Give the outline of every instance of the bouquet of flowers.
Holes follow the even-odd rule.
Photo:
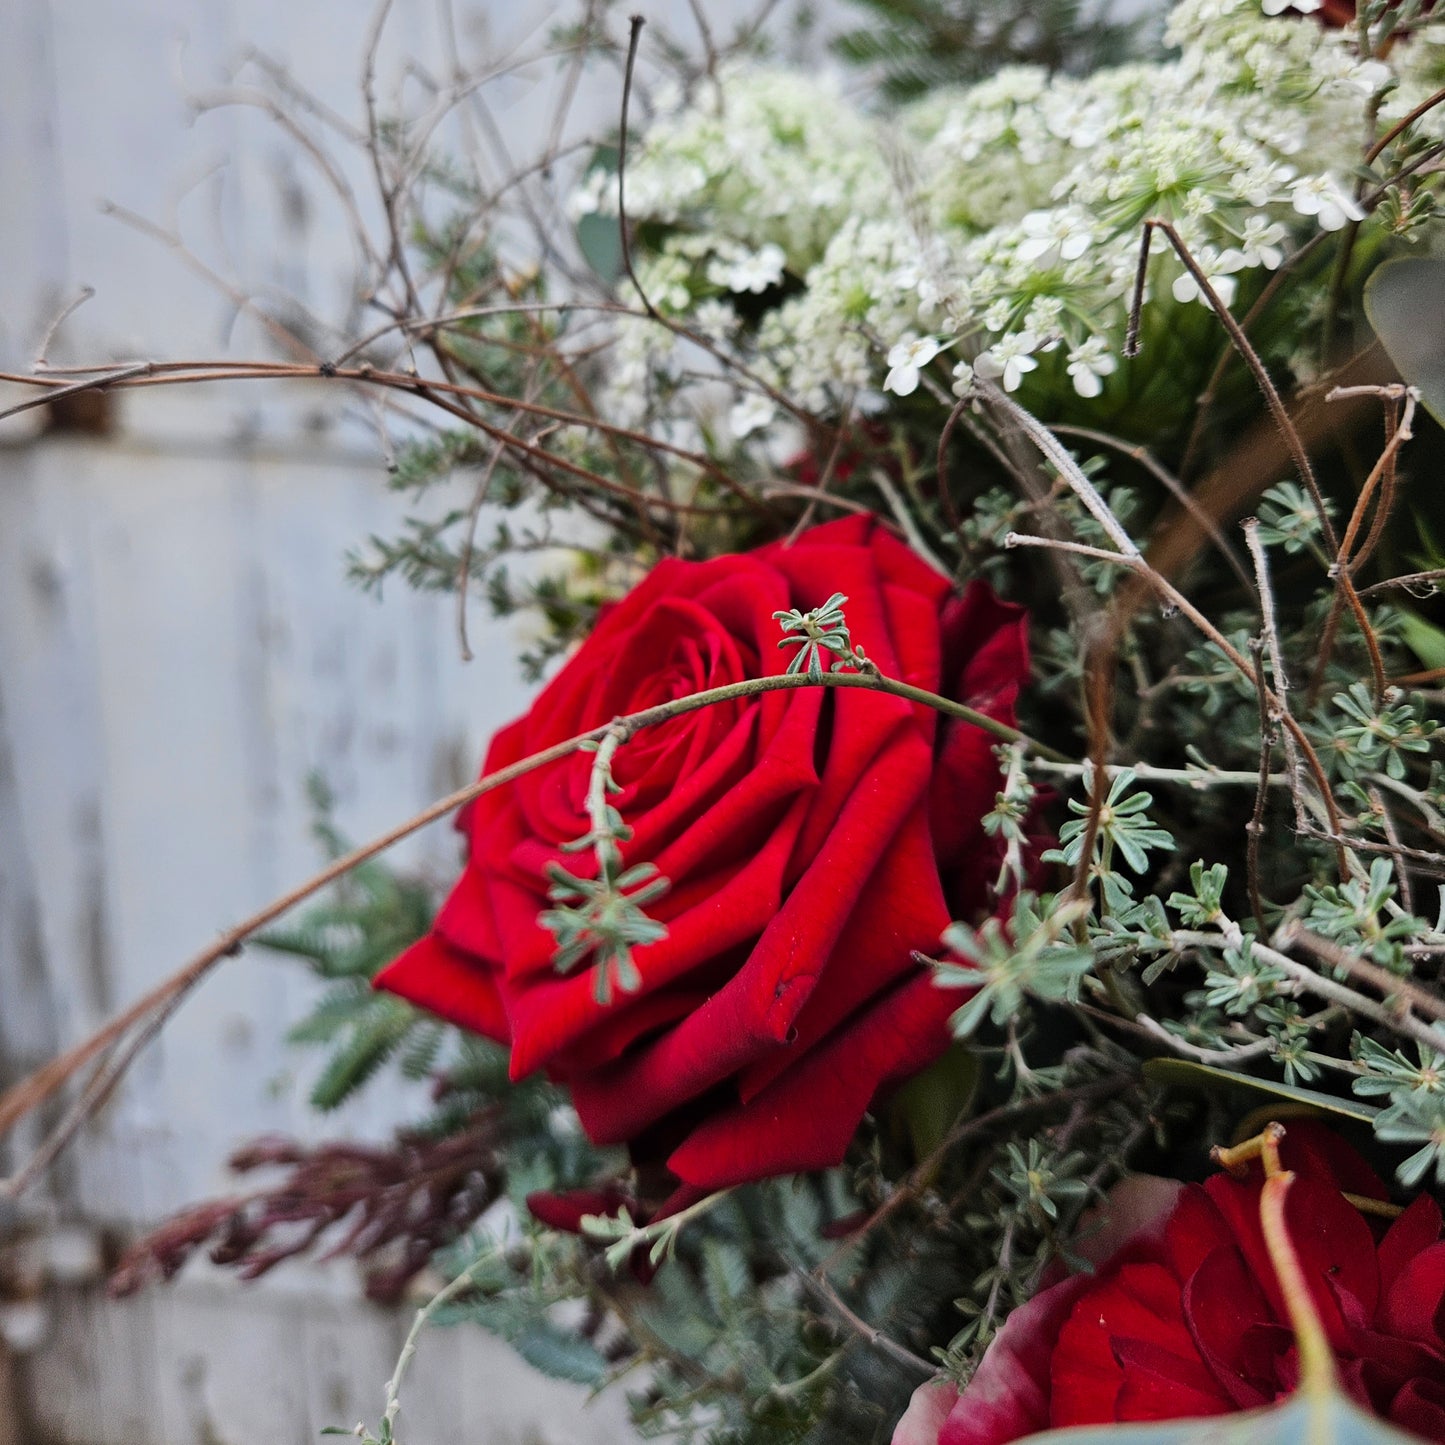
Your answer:
[[[535,704],[493,739],[477,782],[406,826],[456,811],[462,871],[443,900],[390,869],[323,826],[332,896],[286,924],[287,896],[116,1022],[102,1044],[133,1037],[250,933],[316,968],[331,988],[296,1040],[329,1050],[318,1108],[400,1071],[432,1081],[434,1108],[388,1150],[259,1140],[232,1162],[262,1183],[174,1218],[132,1247],[113,1283],[122,1293],[173,1274],[200,1248],[251,1278],[306,1250],[355,1256],[378,1300],[424,1291],[417,1323],[477,1320],[555,1376],[629,1391],[637,1428],[686,1440],[986,1445],[1131,1421],[1152,1441],[1445,1438],[1445,923],[1445,778],[1437,752],[1445,661],[1436,469],[1445,414],[1445,37],[1423,0],[1184,0],[1169,13],[1161,53],[1050,5],[1040,33],[948,31],[938,10],[874,2],[887,44],[844,37],[874,83],[866,98],[741,42],[633,95],[641,20],[625,46],[589,20],[566,50],[623,61],[621,126],[566,183],[575,248],[518,257],[506,204],[467,187],[399,121],[371,133],[394,246],[369,248],[396,299],[385,327],[333,356],[266,370],[407,392],[444,420],[401,441],[392,480],[416,502],[406,533],[357,550],[354,575],[450,589],[467,598],[538,615]],[[0,1101],[2,1129],[98,1054],[96,1042]],[[404,1441],[403,1384],[414,1333],[367,1442]],[[389,359],[398,336],[430,358],[419,371]]]

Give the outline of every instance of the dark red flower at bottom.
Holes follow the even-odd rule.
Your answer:
[[[1156,1184],[1164,1191],[1158,1208],[1090,1275],[1073,1276],[1042,1292],[1010,1316],[963,1393],[940,1381],[921,1388],[894,1434],[894,1445],[1000,1445],[1049,1428],[1208,1416],[1266,1406],[1290,1394],[1299,1382],[1296,1346],[1259,1223],[1263,1171],[1255,1164],[1246,1179],[1220,1174],[1201,1186]],[[1283,1146],[1283,1163],[1297,1175],[1286,1200],[1286,1223],[1338,1363],[1341,1387],[1359,1406],[1425,1439],[1445,1442],[1445,1248],[1440,1207],[1423,1195],[1385,1229],[1345,1195],[1384,1199],[1384,1186],[1357,1154],[1316,1124],[1292,1123]]]

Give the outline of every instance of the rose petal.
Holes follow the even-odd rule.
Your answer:
[[[509,1021],[490,970],[446,943],[439,935],[432,934],[419,940],[376,976],[375,986],[395,993],[453,1023],[503,1043],[510,1042]]]
[[[894,1429],[891,1445],[938,1445],[941,1430],[958,1397],[958,1390],[950,1380],[936,1379],[924,1383],[915,1390],[905,1412]]]
[[[1050,1359],[1061,1325],[1067,1320],[1077,1298],[1092,1282],[1087,1276],[1072,1278],[1042,1292],[1010,1314],[988,1348],[939,1435],[938,1445],[1000,1445],[1047,1428],[1050,1423]]]

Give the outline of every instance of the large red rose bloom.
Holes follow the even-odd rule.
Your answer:
[[[895,1433],[893,1445],[1003,1445],[1049,1428],[1209,1416],[1267,1406],[1293,1392],[1299,1381],[1295,1342],[1259,1222],[1262,1171],[1256,1163],[1246,1179],[1219,1174],[1203,1185],[1174,1186],[1153,1202],[1164,1204],[1094,1274],[1075,1276],[1043,1291],[1011,1315],[961,1395],[944,1383],[924,1387]],[[1291,1122],[1282,1149],[1283,1163],[1296,1173],[1284,1207],[1287,1227],[1336,1358],[1341,1387],[1361,1407],[1422,1438],[1445,1442],[1445,1248],[1440,1207],[1423,1195],[1385,1229],[1345,1195],[1384,1199],[1385,1189],[1356,1153],[1316,1125]]]
[[[615,757],[616,806],[634,833],[624,861],[655,863],[672,887],[648,912],[667,925],[668,936],[635,952],[642,988],[598,1004],[587,966],[560,976],[552,936],[539,926],[553,862],[578,873],[591,857],[559,848],[590,830],[583,804],[592,759],[580,753],[479,798],[458,820],[470,844],[467,866],[431,932],[379,976],[378,983],[459,1024],[511,1045],[514,1078],[540,1068],[569,1085],[584,1128],[596,1143],[629,1142],[640,1159],[662,1160],[685,1185],[705,1189],[837,1163],[879,1087],[923,1068],[945,1048],[957,994],[938,990],[910,952],[934,949],[948,920],[985,908],[999,856],[980,826],[999,784],[992,738],[976,726],[940,722],[933,710],[881,693],[803,688],[703,708],[637,734]],[[585,730],[674,697],[787,669],[774,611],[812,608],[841,591],[852,638],[886,675],[951,697],[1008,722],[1028,664],[1025,615],[975,582],[960,597],[946,579],[869,518],[856,517],[810,530],[798,542],[703,562],[665,561],[611,610],[525,716],[496,735],[483,771],[494,771]]]

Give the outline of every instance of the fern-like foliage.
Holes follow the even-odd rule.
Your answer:
[[[289,1032],[290,1042],[327,1048],[331,1052],[312,1090],[311,1105],[323,1111],[337,1108],[393,1058],[398,1058],[405,1077],[425,1079],[437,1065],[448,1029],[399,999],[372,991],[371,981],[377,972],[429,929],[435,906],[430,892],[422,883],[400,876],[375,859],[354,869],[335,885],[330,896],[291,925],[265,933],[256,940],[261,946],[301,959],[329,985],[314,1009]],[[332,822],[333,799],[323,780],[314,775],[307,783],[316,817],[312,830],[329,860],[344,855],[348,846]]]

